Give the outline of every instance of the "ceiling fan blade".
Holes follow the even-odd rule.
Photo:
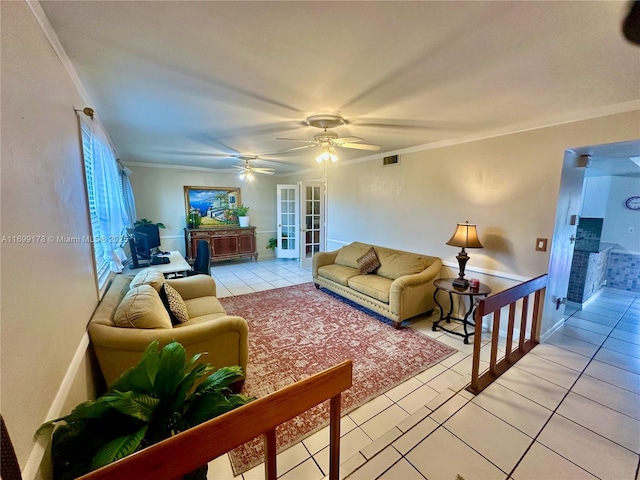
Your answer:
[[[296,139],[279,137],[275,139],[280,140],[293,141],[311,144],[314,144],[318,143],[314,140]]]
[[[279,154],[308,148],[318,146],[315,144],[310,144],[308,145],[301,146],[299,147],[295,147],[288,149],[283,150],[277,153]]]
[[[262,174],[271,175],[275,174],[275,170],[267,168],[253,168],[252,171],[256,173]]]
[[[364,139],[363,139],[359,137],[352,136],[348,136],[350,137],[342,137],[334,139],[333,142],[334,142],[341,145],[341,144],[346,143],[355,143],[364,142]]]
[[[340,146],[340,147],[365,150],[376,151],[381,149],[380,145],[371,144],[357,143],[344,143],[338,146]]]

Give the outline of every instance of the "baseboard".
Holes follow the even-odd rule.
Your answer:
[[[77,377],[82,362],[86,355],[90,342],[88,333],[85,332],[66,372],[54,399],[43,423],[49,420],[61,417],[65,412],[62,411],[69,393],[74,382]],[[25,480],[33,480],[40,478],[38,474],[50,442],[50,437],[45,435],[36,436],[36,442],[22,472],[22,478]]]

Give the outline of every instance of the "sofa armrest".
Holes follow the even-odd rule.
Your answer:
[[[124,328],[90,323],[89,333],[94,350],[107,384],[112,382],[127,369],[137,364],[146,348],[153,341],[158,339],[161,347],[174,340],[182,344],[187,351],[187,360],[199,353],[209,353],[203,357],[202,361],[210,363],[217,368],[225,366],[240,365],[245,373],[248,360],[248,326],[245,318],[234,316],[225,316],[213,320],[177,328],[167,329],[142,329]]]
[[[335,260],[340,250],[334,250],[336,251],[324,252],[319,252],[314,255],[312,261],[312,275],[314,279],[318,277],[318,268],[335,263]]]
[[[214,280],[211,276],[203,274],[174,279],[167,279],[166,282],[178,292],[184,300],[187,300],[207,296],[216,296],[216,284]]]
[[[428,268],[417,274],[406,275],[398,278],[391,284],[391,293],[396,292],[400,292],[408,287],[413,287],[428,284],[430,285],[435,279],[439,278],[442,267],[442,263],[440,259],[436,259]]]
[[[433,281],[439,277],[441,272],[442,264],[441,259],[435,259],[429,267],[420,273],[402,276],[394,280],[390,288],[390,295],[389,304],[391,312],[397,315],[402,319],[411,317],[420,313],[434,309],[433,295],[434,289]]]

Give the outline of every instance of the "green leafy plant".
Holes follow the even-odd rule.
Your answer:
[[[277,246],[277,239],[274,237],[273,237],[268,240],[268,243],[266,247],[267,249],[271,249],[275,251],[275,249]]]
[[[39,428],[38,433],[42,433],[53,425],[52,450],[54,469],[54,479],[72,479],[108,464],[146,447],[252,401],[254,397],[231,393],[230,385],[244,377],[240,366],[224,367],[215,371],[209,363],[196,363],[203,354],[198,354],[186,362],[186,351],[180,343],[173,341],[160,350],[157,339],[147,347],[139,363],[125,372],[111,384],[107,392],[96,399],[80,403],[69,415],[47,422]],[[206,479],[206,466],[185,477]]]
[[[150,225],[155,224],[160,228],[164,229],[166,228],[164,224],[159,222],[154,222],[149,220],[145,218],[141,219],[139,219],[134,223],[134,227],[146,225]]]
[[[236,214],[238,217],[243,216],[247,216],[249,208],[251,207],[245,206],[241,204],[242,205],[237,206],[235,210]]]

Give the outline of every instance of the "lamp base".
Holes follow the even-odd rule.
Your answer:
[[[469,281],[463,278],[455,278],[457,279],[453,280],[452,285],[456,287],[460,287],[467,288],[469,285]]]

